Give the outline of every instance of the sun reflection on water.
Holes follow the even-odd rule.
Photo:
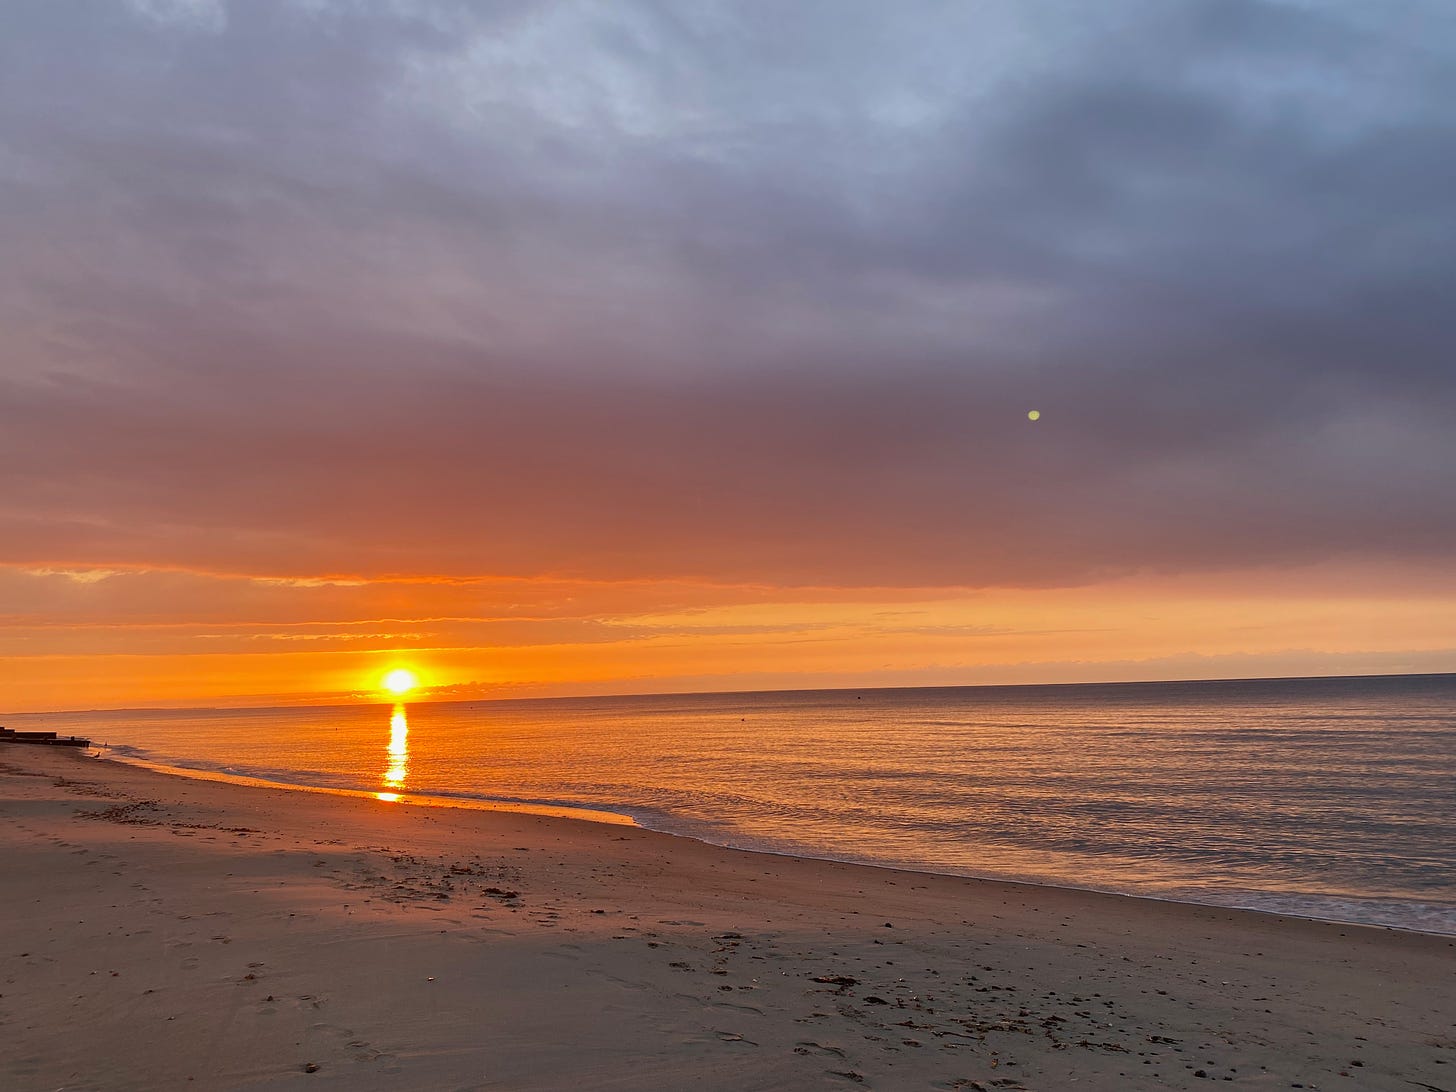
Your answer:
[[[387,766],[382,776],[383,783],[386,788],[397,789],[402,786],[408,774],[408,725],[406,707],[401,703],[394,706],[390,719],[390,735],[387,747]],[[398,792],[381,792],[376,794],[379,799],[389,802],[398,801]]]

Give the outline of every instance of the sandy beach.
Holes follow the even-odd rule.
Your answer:
[[[634,828],[520,814],[448,809],[195,781],[43,747],[7,745],[0,756],[0,1087],[22,1089],[319,1088],[354,1089],[803,1089],[826,1088],[1021,1090],[1190,1088],[1456,1090],[1456,939],[1107,896],[731,851]]]

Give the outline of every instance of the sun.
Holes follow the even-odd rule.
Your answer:
[[[419,681],[415,673],[407,669],[397,668],[386,673],[381,680],[381,687],[396,696],[402,696],[417,688]]]

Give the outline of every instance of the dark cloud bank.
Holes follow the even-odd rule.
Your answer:
[[[260,572],[557,572],[823,583],[1060,583],[1137,569],[1182,571],[1357,557],[1395,564],[1448,557],[1456,537],[1456,126],[1456,23],[1447,4],[1192,2],[723,5],[173,2],[95,5],[13,0],[0,7],[0,539],[11,562],[174,563]]]

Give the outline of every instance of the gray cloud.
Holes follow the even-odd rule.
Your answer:
[[[1448,555],[1456,534],[1453,349],[1456,345],[1456,130],[1444,108],[1456,90],[1452,18],[1439,4],[1354,5],[1242,0],[1187,2],[798,5],[319,3],[9,4],[0,16],[0,313],[8,342],[0,382],[0,537],[9,561],[186,564],[264,572],[559,572],[844,583],[1061,583],[1141,568],[1172,572],[1361,557],[1400,563]]]

